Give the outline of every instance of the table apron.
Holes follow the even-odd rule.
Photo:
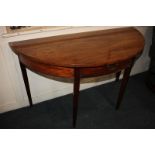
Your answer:
[[[39,63],[34,61],[32,61],[26,57],[21,55],[19,57],[19,61],[25,65],[26,67],[27,68],[37,73],[44,74],[49,76],[53,76],[65,78],[73,78],[74,76],[74,69],[72,68],[61,67],[53,66],[48,65]]]
[[[74,70],[78,68],[75,67],[71,68],[63,67],[52,66],[44,64],[41,64],[37,62],[32,61],[26,57],[22,55],[20,55],[19,58],[20,62],[24,64],[27,68],[35,72],[47,75],[59,77],[66,78],[74,78]],[[114,63],[116,64],[108,64],[101,67],[83,67],[79,68],[78,69],[80,73],[80,78],[94,77],[97,76],[105,75],[118,72],[124,69],[133,64],[133,59],[130,59],[125,61]]]

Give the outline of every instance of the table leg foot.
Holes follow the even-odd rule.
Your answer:
[[[131,64],[131,66],[125,69],[123,77],[121,84],[120,90],[119,93],[117,101],[116,109],[118,110],[121,104],[123,97],[123,96],[125,92],[125,91],[129,78],[132,66]]]
[[[114,81],[118,82],[120,77],[121,71],[120,71],[116,73],[116,80]]]
[[[74,70],[74,81],[73,96],[73,128],[77,127],[76,126],[77,115],[78,107],[79,92],[80,86],[80,73],[78,68],[77,68],[75,69]]]
[[[26,68],[20,61],[21,72],[22,70],[22,75],[24,82],[27,94],[30,106],[31,108],[33,106],[31,94],[30,89],[28,78]]]

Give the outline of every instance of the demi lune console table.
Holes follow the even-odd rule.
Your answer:
[[[134,28],[131,27],[127,28],[121,28],[105,30],[101,30],[95,31],[55,36],[44,38],[34,39],[9,43],[11,48],[18,56],[23,77],[30,105],[32,107],[32,100],[29,85],[26,69],[27,68],[37,73],[64,78],[69,78],[73,79],[74,83],[73,90],[73,128],[76,124],[77,114],[79,93],[80,83],[80,78],[92,77],[114,73],[116,73],[116,80],[118,80],[120,75],[121,71],[124,70],[123,78],[121,84],[116,107],[118,109],[122,100],[123,96],[129,77],[131,69],[133,65],[136,60],[141,54],[143,50],[144,46],[144,38],[140,32]]]

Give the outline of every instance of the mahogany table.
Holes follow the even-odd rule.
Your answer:
[[[116,73],[116,80],[118,80],[122,70],[125,70],[121,84],[116,107],[118,109],[122,100],[123,96],[129,77],[130,72],[133,65],[135,61],[141,54],[143,50],[144,46],[144,39],[140,32],[135,29],[131,27],[129,28],[121,28],[105,30],[101,30],[89,32],[85,32],[44,38],[34,39],[8,43],[12,49],[18,56],[23,77],[30,105],[32,107],[32,100],[29,85],[26,69],[27,68],[35,72],[58,77],[67,78],[71,78],[74,80],[73,93],[73,127],[75,127],[77,116],[78,102],[80,82],[80,78],[92,77],[114,73]]]

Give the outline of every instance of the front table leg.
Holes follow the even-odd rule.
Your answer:
[[[25,84],[26,90],[28,96],[30,107],[32,107],[33,106],[32,101],[32,99],[30,89],[28,78],[26,68],[20,61],[20,65],[22,73],[23,79]]]
[[[73,88],[74,86],[73,91],[73,128],[75,128],[76,124],[77,117],[78,103],[79,95],[80,81],[80,72],[78,68],[75,68],[74,71],[74,84]]]
[[[131,70],[132,66],[133,65],[129,66],[129,67],[125,69],[123,77],[121,84],[121,85],[118,97],[117,102],[116,109],[119,109],[120,105],[122,101],[125,90],[128,82]]]

